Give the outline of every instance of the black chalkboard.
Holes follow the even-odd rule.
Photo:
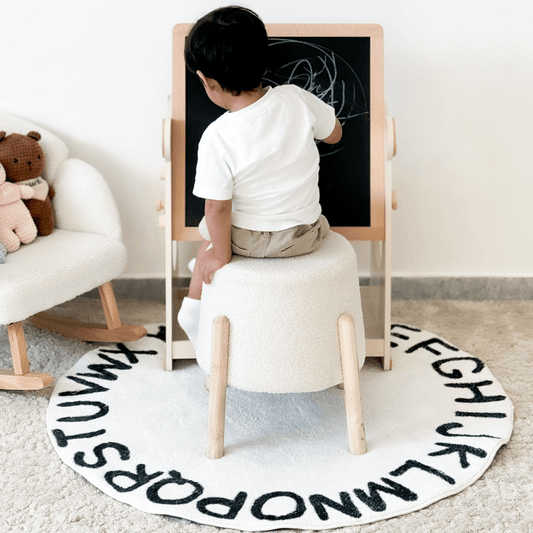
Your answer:
[[[370,37],[278,37],[270,39],[270,63],[262,86],[275,86],[287,83],[293,83],[313,93],[334,107],[338,118],[343,126],[343,139],[336,145],[318,144],[321,156],[319,179],[322,210],[332,227],[367,227],[371,226],[370,135],[371,124],[370,117]],[[186,151],[185,174],[185,225],[189,227],[198,226],[204,212],[204,200],[193,195],[198,143],[205,128],[225,111],[209,101],[197,76],[187,71],[186,78]]]

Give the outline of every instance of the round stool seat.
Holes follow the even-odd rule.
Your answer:
[[[356,256],[350,242],[336,232],[330,232],[319,250],[306,255],[290,258],[261,259],[233,256],[232,261],[215,273],[212,283],[203,287],[198,337],[196,349],[198,363],[206,373],[210,374],[212,329],[214,318],[226,315],[230,324],[227,385],[246,390],[277,393],[319,391],[343,382],[337,320],[344,313],[354,317],[359,368],[363,366],[365,358],[365,343]]]

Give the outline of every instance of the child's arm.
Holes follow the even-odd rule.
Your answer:
[[[326,138],[321,140],[323,141],[322,142],[329,144],[335,144],[339,142],[341,140],[342,136],[342,127],[338,119],[336,119],[336,123],[334,129],[330,135]]]
[[[216,271],[231,261],[232,252],[231,247],[231,223],[232,201],[228,200],[219,201],[207,199],[205,205],[205,215],[209,233],[213,247],[206,251],[201,267],[201,273],[203,282],[207,284],[211,283],[211,275]]]

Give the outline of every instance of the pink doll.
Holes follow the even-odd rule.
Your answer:
[[[0,242],[4,245],[8,252],[13,252],[19,249],[21,242],[25,244],[32,242],[37,237],[37,229],[28,209],[23,203],[22,199],[30,199],[35,195],[34,190],[28,186],[23,186],[6,181],[6,173],[4,168],[0,163]]]

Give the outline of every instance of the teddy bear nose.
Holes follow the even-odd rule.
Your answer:
[[[27,162],[30,167],[31,167],[32,163],[32,161],[29,161]]]

